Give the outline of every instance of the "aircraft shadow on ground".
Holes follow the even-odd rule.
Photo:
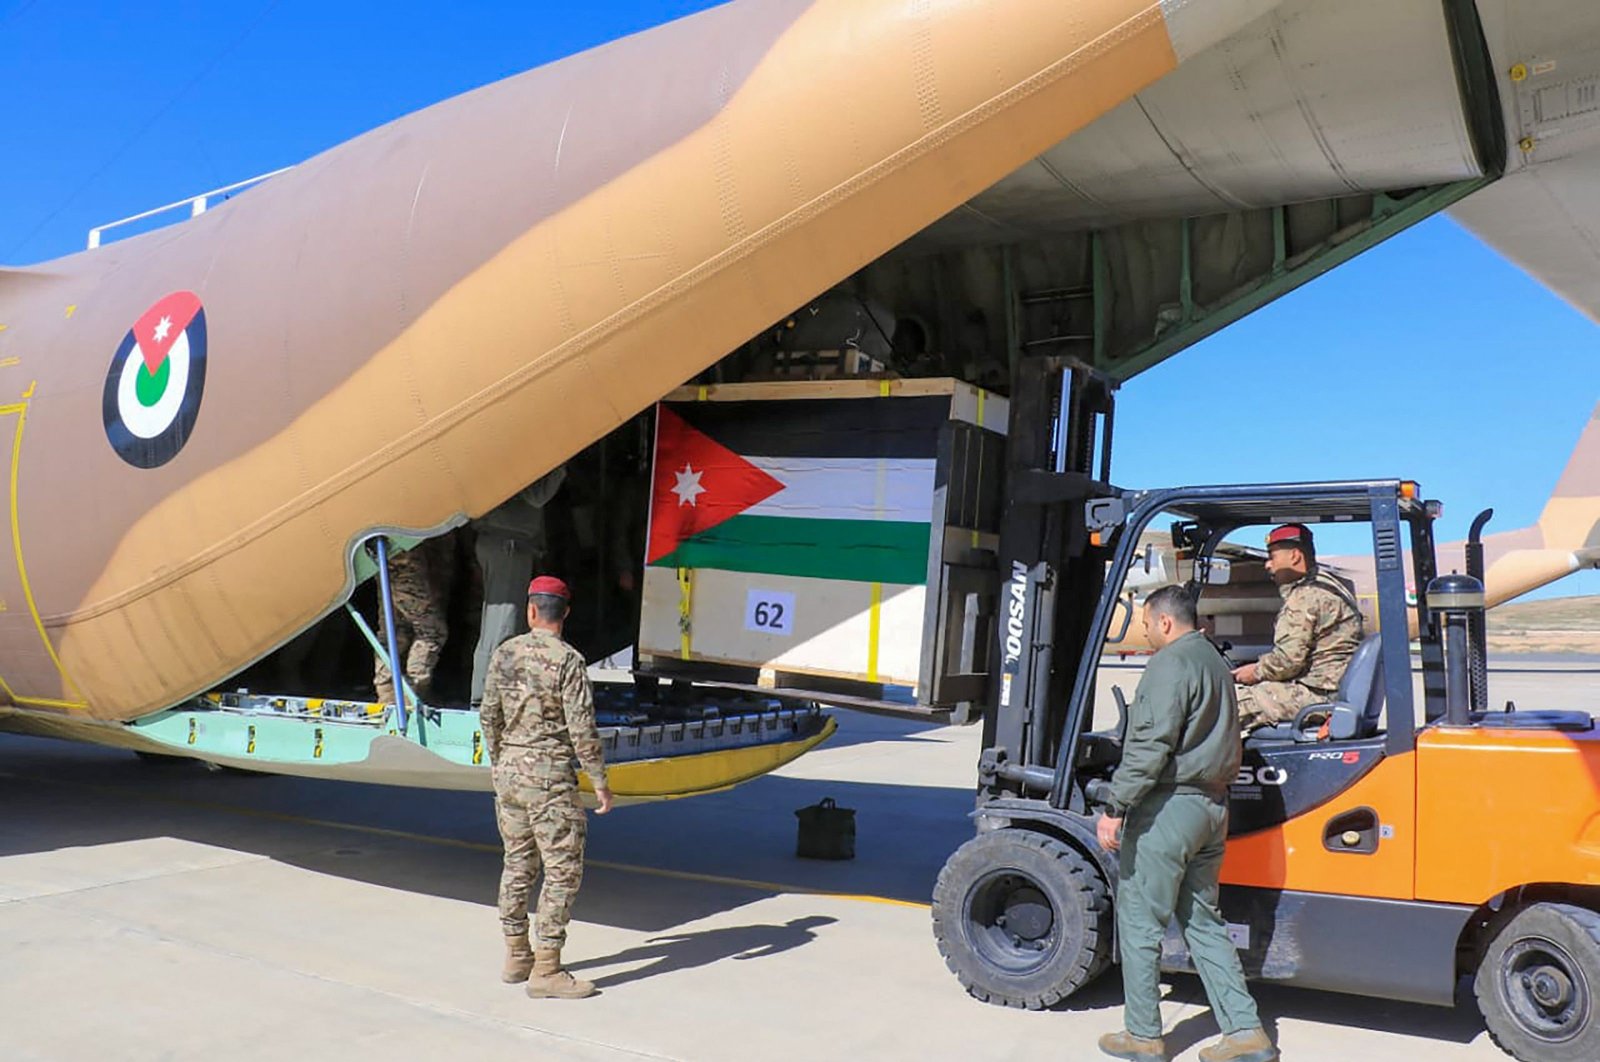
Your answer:
[[[37,738],[0,736],[0,857],[165,837],[263,857],[322,873],[390,888],[479,904],[493,911],[500,868],[499,840],[489,795],[209,771],[196,762],[145,763],[124,752]],[[591,817],[590,868],[575,914],[579,920],[657,934],[783,892],[865,894],[925,902],[944,857],[970,835],[971,794],[945,788],[806,780],[768,776],[725,794],[618,809],[605,818]],[[857,859],[835,863],[796,858],[796,810],[826,796],[857,810]],[[643,890],[624,881],[647,882]]]

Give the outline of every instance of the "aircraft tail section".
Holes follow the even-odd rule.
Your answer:
[[[1596,405],[1559,480],[1538,521],[1547,546],[1557,548],[1590,549],[1600,548],[1600,404]]]
[[[1600,566],[1600,405],[1595,406],[1562,473],[1535,526],[1485,537],[1487,605],[1494,606],[1550,583],[1579,570]],[[1441,570],[1448,571],[1455,566],[1460,547],[1457,543],[1448,555],[1441,551]]]

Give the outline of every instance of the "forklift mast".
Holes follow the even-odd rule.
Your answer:
[[[1081,653],[1101,595],[1110,541],[1092,533],[1085,516],[1085,502],[1119,495],[1109,482],[1115,384],[1072,358],[1032,357],[1019,361],[1013,379],[1006,473],[1006,496],[1000,531],[1000,662],[984,716],[983,757],[980,766],[980,802],[1051,788]]]

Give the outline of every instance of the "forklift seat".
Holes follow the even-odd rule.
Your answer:
[[[1279,723],[1251,734],[1251,740],[1313,742],[1317,740],[1319,727],[1309,726],[1308,716],[1327,713],[1329,736],[1333,741],[1372,737],[1380,729],[1385,698],[1385,686],[1380,634],[1372,634],[1364,638],[1350,662],[1331,702],[1311,705],[1301,710],[1294,721]]]

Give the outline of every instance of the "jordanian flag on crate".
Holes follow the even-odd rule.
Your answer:
[[[881,400],[828,398],[739,402],[678,402],[659,405],[647,564],[658,567],[707,569],[862,582],[914,585],[927,581],[938,431],[951,415],[948,394]]]

